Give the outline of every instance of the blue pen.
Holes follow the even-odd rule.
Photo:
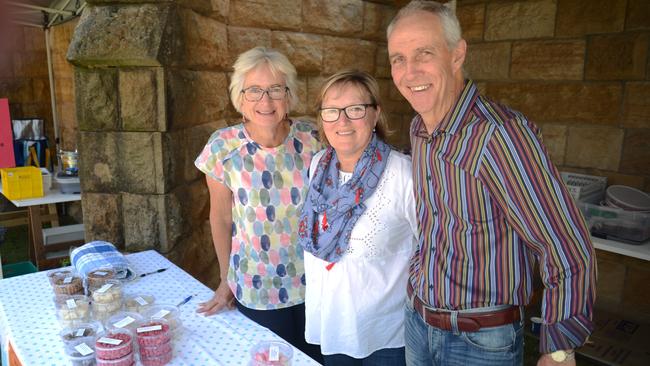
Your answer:
[[[182,300],[177,306],[179,307],[187,303],[195,296],[197,295],[191,295],[187,297]]]

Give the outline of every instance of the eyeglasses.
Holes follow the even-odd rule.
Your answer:
[[[263,89],[255,86],[251,86],[240,91],[244,94],[245,99],[250,102],[256,102],[262,99],[264,94],[268,94],[269,98],[273,100],[280,100],[284,98],[289,90],[289,88],[285,86],[272,86],[266,89]]]
[[[364,118],[366,114],[367,107],[371,107],[375,108],[377,104],[356,104],[341,108],[319,108],[320,116],[323,121],[328,123],[335,122],[339,119],[341,110],[349,120],[356,120]]]

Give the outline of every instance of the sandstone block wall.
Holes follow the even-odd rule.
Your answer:
[[[610,184],[626,184],[650,192],[650,143],[647,139],[650,129],[650,71],[649,67],[650,25],[650,5],[644,0],[520,0],[507,1],[459,0],[457,11],[469,48],[466,69],[469,76],[479,82],[480,88],[492,98],[510,105],[523,112],[539,125],[554,162],[563,170],[607,176]]]

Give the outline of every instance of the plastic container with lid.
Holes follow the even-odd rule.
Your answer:
[[[134,332],[138,325],[143,319],[143,318],[140,314],[132,312],[119,311],[107,318],[105,325],[107,329],[117,329],[121,328],[124,329],[128,329],[132,332]]]
[[[80,184],[80,180],[78,176],[69,176],[61,173],[57,173],[54,178],[58,186],[61,193],[68,194],[81,193]]]
[[[56,315],[60,323],[64,327],[73,327],[79,324],[88,322],[90,318],[90,306],[88,298],[83,295],[58,295],[54,297],[54,302],[56,310]]]
[[[168,323],[171,330],[175,333],[181,329],[182,329],[182,322],[180,318],[180,312],[178,306],[170,304],[157,304],[148,309],[144,314],[144,319],[165,319]]]
[[[254,366],[287,366],[291,365],[293,354],[293,348],[288,344],[281,341],[260,341],[254,346],[250,350],[251,361],[249,365]]]
[[[64,277],[58,276],[53,278],[51,282],[52,287],[55,294],[71,295],[76,294],[83,294],[84,290],[82,278],[76,275],[62,276]]]
[[[102,359],[98,357],[96,359],[96,366],[130,366],[134,365],[135,360],[134,353],[130,353],[118,359]]]
[[[91,298],[92,304],[93,318],[100,321],[104,321],[122,308],[122,283],[118,280],[107,280],[105,284],[99,288],[93,289]]]
[[[71,276],[74,276],[75,274],[74,270],[69,268],[63,268],[65,269],[57,268],[59,269],[54,269],[47,272],[48,279],[51,285],[54,285],[59,278],[63,278]]]
[[[156,347],[168,343],[172,338],[172,333],[168,322],[164,319],[152,319],[148,320],[143,320],[139,322],[136,331],[137,342],[140,347]]]
[[[101,325],[97,322],[84,322],[86,323],[81,323],[65,328],[58,333],[62,341],[66,344],[77,341],[82,338],[93,337],[93,349],[94,347],[94,338],[98,333],[101,327]]]
[[[101,268],[88,272],[85,277],[86,277],[87,286],[90,288],[99,288],[107,282],[107,280],[114,278],[115,274],[115,270],[108,268]]]
[[[150,308],[154,305],[155,301],[155,297],[153,295],[145,294],[131,294],[125,296],[124,301],[124,309],[127,311],[143,314]]]
[[[96,364],[94,346],[94,337],[81,337],[83,338],[78,338],[65,344],[65,352],[73,366],[92,366]]]
[[[650,213],[630,211],[623,210],[618,208],[607,207],[580,202],[578,205],[584,217],[591,234],[596,237],[618,241],[636,245],[642,244],[650,238]]]
[[[632,187],[621,185],[612,185],[606,189],[606,202],[609,206],[626,210],[631,211],[650,212],[650,195],[644,192]]]
[[[98,362],[99,365],[99,360],[116,360],[121,359],[126,356],[133,353],[133,333],[127,329],[112,329],[99,334],[95,342],[95,350]]]
[[[141,362],[143,366],[162,366],[168,364],[173,358],[173,352],[169,352],[160,356],[144,357],[141,356]]]

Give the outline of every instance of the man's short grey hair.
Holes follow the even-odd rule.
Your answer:
[[[387,39],[389,39],[394,27],[399,20],[408,16],[421,12],[427,12],[438,16],[441,22],[446,42],[450,50],[454,50],[462,38],[461,26],[455,13],[456,1],[453,0],[443,4],[433,1],[428,1],[414,0],[400,9],[387,28]]]
[[[285,83],[289,90],[287,95],[289,99],[288,112],[298,103],[297,88],[297,73],[295,68],[285,55],[274,49],[263,47],[255,47],[239,55],[233,66],[234,71],[232,75],[229,90],[231,101],[235,109],[241,113],[240,108],[243,96],[242,90],[247,73],[263,65],[268,66],[274,76],[279,73],[283,76]]]

